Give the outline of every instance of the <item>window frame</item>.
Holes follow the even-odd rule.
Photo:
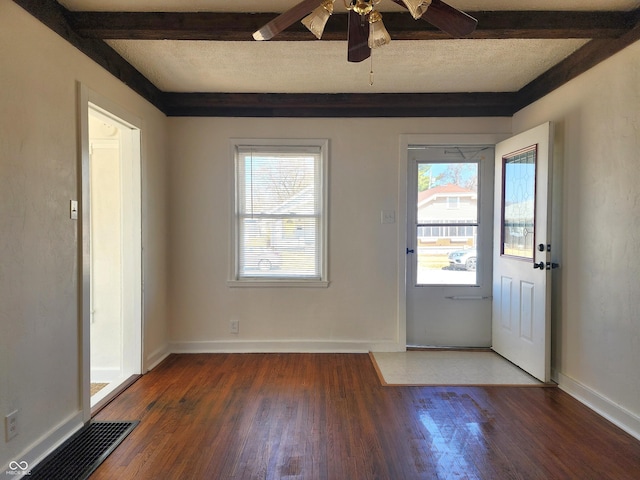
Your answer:
[[[329,141],[328,139],[232,138],[230,142],[231,174],[231,194],[229,274],[227,284],[231,287],[312,287],[325,288],[329,286],[328,269],[328,222],[329,210],[328,205]],[[318,253],[320,257],[318,264],[320,271],[318,277],[306,278],[290,277],[279,275],[270,276],[266,274],[254,277],[240,277],[239,251],[240,235],[240,224],[238,176],[238,153],[240,149],[250,148],[274,150],[279,147],[290,149],[298,147],[305,148],[319,148],[319,182],[320,210],[319,231],[317,241],[319,242]]]

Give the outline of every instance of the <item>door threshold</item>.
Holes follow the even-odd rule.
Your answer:
[[[486,352],[492,352],[493,350],[489,347],[480,347],[458,346],[427,346],[411,345],[407,345],[406,348],[407,351],[463,351]]]
[[[142,375],[138,374],[134,374],[127,378],[123,381],[111,388],[108,386],[104,389],[109,389],[102,398],[95,403],[96,404],[91,406],[91,416],[92,418],[96,415],[113,400],[139,379]]]

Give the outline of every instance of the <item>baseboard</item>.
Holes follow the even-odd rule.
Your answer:
[[[165,344],[160,348],[148,355],[143,366],[143,371],[144,373],[148,372],[154,368],[173,352],[169,349],[169,345]]]
[[[385,352],[404,351],[406,346],[391,342],[387,343],[383,342],[315,341],[283,340],[281,341],[206,341],[184,342],[171,342],[168,349],[172,353],[367,353],[371,351]]]
[[[27,462],[27,472],[23,475],[17,475],[11,474],[11,478],[29,478],[30,472],[34,467],[83,426],[83,413],[80,411],[72,415],[45,434],[39,439],[26,449],[22,455],[18,455],[13,461],[21,463]],[[9,468],[9,465],[5,465],[0,472],[8,472],[13,470]]]
[[[622,407],[606,397],[566,375],[558,372],[559,388],[575,398],[623,430],[640,441],[640,417]]]

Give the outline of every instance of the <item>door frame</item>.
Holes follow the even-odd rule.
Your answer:
[[[82,84],[78,82],[79,154],[79,166],[78,185],[80,209],[78,232],[81,237],[79,252],[80,292],[79,298],[80,348],[81,352],[79,377],[80,385],[80,404],[83,416],[83,422],[87,423],[91,419],[92,413],[90,388],[91,378],[90,332],[91,318],[91,246],[90,159],[89,114],[90,105],[94,106],[103,113],[114,117],[114,121],[132,129],[132,155],[137,159],[135,164],[138,195],[135,195],[136,226],[132,241],[138,246],[134,260],[137,267],[135,271],[136,281],[139,287],[134,294],[141,315],[137,319],[139,324],[132,327],[135,336],[133,340],[136,350],[134,362],[138,373],[142,372],[144,333],[143,271],[142,190],[141,137],[142,121],[118,105]],[[104,405],[122,389],[118,389],[103,400]],[[126,388],[130,380],[122,384],[122,388]]]
[[[408,215],[408,173],[409,165],[408,146],[413,145],[455,146],[474,145],[494,145],[510,137],[512,133],[496,133],[492,134],[400,134],[399,151],[400,161],[398,175],[398,295],[397,317],[398,319],[396,336],[399,350],[406,350],[407,330],[407,282],[408,256],[406,250],[408,243],[407,229]]]

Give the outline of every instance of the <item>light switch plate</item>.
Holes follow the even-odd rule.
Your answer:
[[[391,224],[395,223],[395,211],[389,210],[385,210],[381,211],[381,223],[384,224]]]
[[[73,221],[78,219],[78,201],[76,200],[71,200],[70,203],[70,217]]]

